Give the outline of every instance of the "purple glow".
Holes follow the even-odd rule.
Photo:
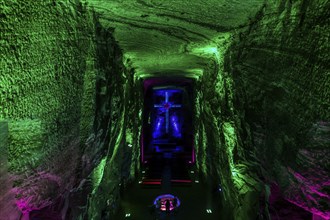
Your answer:
[[[154,132],[153,133],[153,138],[159,138],[157,137],[161,136],[161,134],[160,130],[164,120],[162,119],[164,118],[159,118],[156,124],[156,128]]]
[[[150,181],[146,182],[143,182],[143,185],[159,185],[162,183],[158,181],[154,181],[148,182]]]
[[[192,163],[195,163],[195,148],[193,145],[192,150]]]
[[[320,200],[328,201],[330,200],[330,196],[322,191],[323,187],[329,186],[330,182],[329,180],[323,181],[325,182],[320,182],[320,176],[317,176],[321,173],[314,173],[312,174],[308,172],[304,173],[299,173],[293,170],[292,168],[288,167],[288,174],[291,175],[290,182],[290,187],[284,192],[284,196],[286,200],[297,206],[302,208],[307,211],[312,213],[325,219],[330,219],[330,210],[321,211],[318,206]],[[300,196],[303,195],[303,198]]]
[[[143,180],[142,184],[145,185],[160,185],[162,180],[163,179],[149,179],[147,180]]]
[[[161,117],[158,121],[156,130],[159,130],[161,125],[162,119]]]
[[[163,107],[167,110],[167,109],[171,108],[171,104],[169,103],[165,103]]]
[[[176,137],[181,137],[181,133],[179,129],[178,123],[178,119],[177,116],[172,116],[171,119],[172,125],[174,128],[174,132],[175,130],[174,135]]]
[[[11,190],[16,196],[17,200],[15,201],[17,208],[21,211],[24,216],[34,210],[39,210],[52,204],[52,200],[55,198],[52,198],[47,195],[47,191],[51,189],[54,190],[59,190],[62,185],[62,181],[60,177],[43,171],[42,172],[38,172],[28,178],[25,182],[25,184],[20,187],[14,188]]]
[[[176,93],[180,93],[183,92],[177,89],[155,89],[154,92],[156,95],[164,97],[165,95],[165,101],[161,103],[157,104],[154,104],[154,108],[158,108],[161,112],[165,111],[165,118],[166,116],[165,124],[166,132],[168,135],[169,131],[169,125],[170,109],[175,108],[179,108],[183,107],[179,104],[171,104],[169,101],[170,97],[174,94]],[[157,134],[161,135],[157,127],[154,135],[158,136],[157,135]],[[176,131],[174,135],[175,136],[180,137],[181,135],[176,133],[178,133],[178,131]]]
[[[19,199],[15,202],[17,207],[18,207],[18,208],[24,215],[29,213],[33,210],[36,210],[37,208],[38,207],[34,207],[30,205],[31,198],[30,198],[26,200],[24,199]]]
[[[174,127],[177,132],[179,131],[177,123],[177,118],[173,116],[172,115],[172,119],[171,119],[173,123]]]
[[[160,209],[162,211],[166,211],[166,207],[165,205],[167,200],[169,200],[170,204],[170,211],[171,211],[180,206],[181,203],[179,199],[178,198],[171,194],[164,194],[159,196],[155,199],[153,204],[156,206],[157,206],[157,200],[160,200],[160,206],[161,204]],[[175,198],[177,199],[177,203],[176,207],[174,207],[173,202],[173,201]]]

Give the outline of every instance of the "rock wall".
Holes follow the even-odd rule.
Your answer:
[[[126,20],[125,16],[115,19],[105,19],[102,26],[91,8],[78,1],[56,1],[48,0],[40,2],[17,0],[0,2],[0,124],[1,174],[0,219],[18,219],[31,217],[53,219],[94,219],[111,218],[118,207],[120,193],[135,175],[139,156],[139,133],[141,122],[141,84],[135,77],[129,59],[125,58],[113,37],[112,22]],[[222,188],[221,197],[225,219],[254,219],[271,214],[284,218],[288,209],[276,208],[274,198],[280,197],[314,214],[325,218],[329,217],[329,135],[330,129],[329,84],[329,2],[319,0],[312,2],[304,0],[271,0],[266,3],[260,12],[246,24],[229,33],[212,32],[212,41],[182,48],[197,56],[201,63],[198,67],[204,74],[199,78],[196,95],[195,139],[198,167],[210,183]],[[97,8],[102,15],[113,16],[105,6]],[[119,35],[125,39],[130,28],[122,27]],[[137,45],[133,35],[129,35],[131,48]],[[144,59],[149,62],[158,57],[151,53]],[[153,29],[155,24],[148,23],[147,29]],[[189,22],[189,27],[195,30],[196,26]],[[221,31],[231,31],[230,25]],[[145,38],[139,37],[148,48]],[[117,13],[127,10],[124,6]],[[153,41],[159,43],[158,35]],[[138,30],[135,36],[142,36]]]
[[[100,193],[99,185],[105,185],[107,180],[125,169],[125,176],[118,179],[119,182],[134,177],[139,153],[138,148],[139,112],[139,93],[133,89],[134,83],[132,71],[125,68],[120,50],[115,43],[110,30],[105,30],[97,21],[97,16],[85,4],[78,1],[54,1],[48,0],[43,2],[21,1],[8,1],[0,3],[1,22],[0,61],[0,117],[1,125],[8,127],[7,131],[1,126],[1,144],[8,138],[8,145],[1,146],[1,184],[5,184],[1,193],[0,219],[42,218],[53,219],[76,219],[86,217],[90,208],[95,216],[101,216],[101,207],[94,207],[94,203]],[[110,203],[113,194],[119,194],[117,181],[105,198]],[[86,204],[90,192],[94,193],[90,200],[93,203]],[[107,168],[103,177],[97,174],[103,173],[102,164]],[[119,159],[114,162],[113,155]],[[111,166],[106,162],[111,160]]]
[[[7,187],[18,198],[7,202],[8,207],[14,206],[18,208],[16,215],[9,209],[1,210],[1,219],[18,219],[21,211],[24,215],[35,209],[40,209],[49,205],[57,198],[76,183],[77,179],[76,171],[80,163],[79,135],[80,123],[92,119],[84,116],[89,114],[94,110],[81,108],[83,99],[94,99],[93,95],[84,94],[84,88],[87,82],[83,78],[88,78],[91,73],[88,64],[93,58],[94,19],[92,13],[86,11],[83,5],[78,2],[73,4],[68,1],[44,1],[40,2],[24,1],[7,1],[0,4],[1,21],[1,36],[0,113],[0,119],[8,122],[8,170],[12,186]]]
[[[112,219],[118,210],[121,193],[134,178],[139,165],[139,131],[141,130],[142,88],[140,82],[134,80],[134,70],[129,66],[131,65],[128,60],[124,58],[120,49],[114,42],[111,33],[100,25],[97,29],[98,53],[98,64],[101,71],[98,77],[97,86],[96,107],[96,118],[94,126],[95,131],[91,136],[86,144],[84,157],[93,164],[98,164],[91,174],[89,178],[92,182],[91,194],[89,195],[85,215],[89,219]],[[71,219],[76,219],[74,215]]]
[[[322,1],[284,1],[268,1],[250,22],[238,32],[220,35],[217,47],[211,48],[213,55],[201,78],[196,99],[196,136],[195,141],[198,166],[207,179],[222,187],[222,205],[227,212],[224,216],[228,219],[246,219],[267,218],[278,216],[282,219],[291,218],[304,219],[311,218],[311,214],[328,219],[329,215],[329,138],[330,126],[329,57],[329,3]],[[280,202],[281,198],[290,203]],[[299,207],[309,212],[304,212]]]
[[[249,161],[249,149],[245,149],[246,137],[242,136],[242,133],[246,132],[239,112],[234,105],[236,91],[231,74],[226,69],[227,61],[224,55],[231,47],[233,36],[229,33],[219,35],[216,47],[207,49],[213,53],[208,54],[209,62],[204,70],[203,77],[200,79],[196,99],[196,115],[195,122],[196,130],[195,141],[197,161],[198,168],[204,177],[204,181],[209,184],[211,189],[221,189],[220,195],[222,215],[224,219],[255,219],[259,211],[259,194],[262,188],[255,171],[257,169],[255,163]]]
[[[235,36],[233,44],[227,54],[227,71],[232,74],[234,81],[234,86],[237,92],[234,105],[244,123],[243,126],[249,130],[251,141],[247,140],[243,148],[252,150],[256,162],[260,163],[259,175],[268,184],[278,185],[280,196],[290,202],[310,212],[328,219],[330,215],[329,210],[329,160],[330,104],[329,47],[329,23],[330,3],[325,1],[283,1],[269,1],[251,22],[250,26],[246,30]],[[285,211],[278,210],[274,211],[270,206],[272,213],[284,218]],[[247,136],[241,133],[241,137]]]

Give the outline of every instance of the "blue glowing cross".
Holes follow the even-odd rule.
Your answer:
[[[170,108],[179,108],[182,106],[178,104],[173,104],[169,103],[169,96],[168,92],[165,92],[165,103],[161,104],[155,104],[154,107],[157,108],[165,108],[166,112],[166,133],[169,133],[169,112]]]

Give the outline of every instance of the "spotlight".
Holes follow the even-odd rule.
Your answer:
[[[195,180],[195,183],[199,183],[199,180]]]
[[[210,209],[206,209],[206,212],[209,214],[213,213],[212,212],[212,210]]]
[[[131,215],[132,214],[128,213],[124,216],[127,218],[131,216]]]

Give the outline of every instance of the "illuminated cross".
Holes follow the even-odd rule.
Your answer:
[[[169,131],[169,112],[170,108],[179,108],[182,106],[178,104],[173,104],[169,103],[169,96],[168,92],[165,92],[165,103],[163,104],[155,104],[154,107],[157,108],[165,108],[166,112],[166,133],[170,132]]]

